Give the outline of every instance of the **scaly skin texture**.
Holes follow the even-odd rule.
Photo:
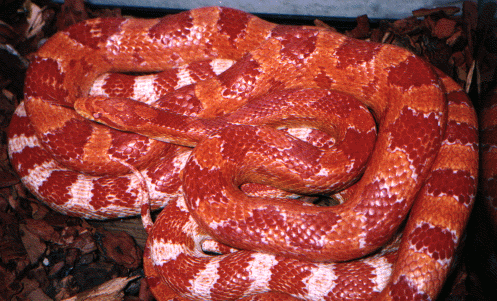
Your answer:
[[[122,19],[89,19],[53,36],[37,53],[27,73],[24,104],[18,108],[9,132],[9,152],[12,163],[29,189],[50,206],[64,213],[90,218],[116,217],[139,213],[142,209],[138,197],[145,183],[153,209],[168,204],[150,230],[145,259],[147,279],[158,300],[187,298],[201,300],[301,298],[308,300],[434,300],[446,278],[474,201],[478,167],[477,119],[467,96],[453,81],[410,52],[397,47],[358,41],[321,28],[276,25],[234,9],[212,7],[193,10],[156,20]],[[338,206],[316,208],[291,199],[245,196],[243,186],[255,182],[298,194],[330,194],[353,183],[347,202]],[[152,73],[163,70],[167,73],[153,76],[147,92],[140,91],[145,78],[112,75],[108,72]],[[203,252],[202,244],[214,241],[222,256]],[[135,174],[115,158],[135,167]],[[400,229],[403,235],[400,242],[394,237]]]

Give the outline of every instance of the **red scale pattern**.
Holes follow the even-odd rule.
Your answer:
[[[196,276],[201,271],[206,268],[207,262],[200,260],[191,261],[187,255],[183,254],[179,254],[176,260],[165,264],[161,268],[165,270],[174,271],[174,272],[164,275],[163,282],[164,280],[172,286],[178,294],[186,294],[189,292],[188,288],[190,287]],[[193,277],[186,277],[176,271],[188,271]]]
[[[43,118],[36,119],[34,113],[39,103],[70,105],[74,102],[96,100],[76,97],[84,96],[93,77],[111,70],[151,72],[217,56],[226,59],[243,59],[220,77],[183,88],[158,102],[171,101],[170,108],[191,116],[198,115],[209,118],[243,105],[242,97],[255,98],[268,91],[306,86],[338,89],[355,96],[369,106],[380,127],[378,146],[371,157],[372,168],[368,167],[347,204],[325,209],[329,214],[319,213],[317,219],[324,225],[323,240],[329,248],[317,257],[298,255],[317,260],[350,260],[380,248],[380,243],[387,241],[386,233],[393,233],[405,217],[408,221],[393,274],[397,282],[381,284],[387,286],[382,298],[392,293],[393,298],[435,299],[451,260],[445,260],[435,277],[429,270],[437,259],[451,259],[471,206],[453,206],[463,220],[448,216],[438,219],[436,226],[421,231],[416,225],[432,225],[432,216],[419,209],[421,203],[445,203],[444,193],[451,193],[466,205],[472,203],[474,187],[463,190],[439,183],[435,174],[430,185],[440,185],[422,190],[407,218],[416,190],[423,182],[433,161],[436,170],[452,169],[461,184],[471,186],[476,175],[476,120],[469,102],[459,93],[449,103],[448,112],[443,92],[463,92],[454,83],[408,52],[395,47],[352,40],[327,30],[278,26],[232,9],[211,7],[170,16],[160,20],[100,19],[79,24],[47,41],[38,53],[38,57],[28,75],[27,93],[43,95],[32,99],[27,108],[37,131],[44,132],[65,124],[41,124]],[[194,214],[197,219],[203,211],[209,217],[202,225],[215,223],[232,227],[248,223],[246,234],[226,239],[231,243],[240,238],[248,240],[259,230],[251,224],[263,224],[262,218],[270,218],[259,210],[253,220],[239,219],[262,208],[255,198],[245,204],[227,206],[227,192],[244,199],[237,187],[259,170],[264,174],[253,182],[273,183],[272,174],[281,175],[285,165],[301,172],[282,178],[285,184],[314,170],[315,166],[297,167],[314,159],[316,152],[307,152],[299,143],[285,141],[287,134],[275,134],[263,127],[252,131],[242,134],[222,129],[216,136],[247,142],[245,170],[216,172],[216,168],[231,167],[245,158],[225,158],[228,142],[217,138],[203,140],[190,160],[192,175],[185,168],[182,182],[193,209],[201,198],[213,198],[212,207],[201,203]],[[186,227],[198,231],[188,220],[188,212],[172,212],[180,221],[165,216],[158,219],[149,242],[168,241],[183,248],[176,258],[162,266],[150,264],[154,290],[168,286],[185,293],[213,257],[196,258],[191,254],[194,234],[182,234]],[[137,109],[118,116],[106,116],[113,111],[93,111],[87,116],[120,127],[120,122],[131,122],[166,140],[180,132],[193,145],[223,126],[217,121],[182,117],[167,119],[177,133],[161,132],[169,125],[152,116],[172,116],[164,113],[156,114],[122,98],[108,104]],[[97,188],[107,190],[107,194],[95,191],[96,207],[100,215],[116,216],[111,208],[113,201],[122,208],[135,206],[138,189],[130,186],[129,178],[95,180]],[[330,294],[338,298],[349,293],[359,296],[356,286],[374,295],[372,267],[353,261],[348,268],[337,268],[336,288]],[[307,221],[292,218],[289,209],[278,209],[273,198],[266,205],[275,216],[266,225],[281,226],[285,217],[291,223],[289,235],[278,233],[275,237],[291,237],[290,241],[297,246],[305,240],[295,236],[312,231],[315,225],[302,230],[298,225],[310,224],[310,206],[294,207],[296,201],[282,200]],[[248,268],[246,255],[236,255],[245,260],[234,269],[232,259],[226,258],[220,281],[234,291],[235,282],[247,288],[246,272],[236,271]],[[304,155],[298,159],[279,159],[276,163],[258,162],[248,155],[254,149],[273,156],[275,148],[281,148],[283,153]],[[140,151],[147,145],[146,139],[116,146],[116,138],[108,148],[116,147],[116,157],[134,156],[138,152],[131,149],[133,143]],[[453,162],[435,157],[441,134],[447,128],[443,152],[468,160]],[[160,179],[146,180],[165,185],[170,179],[168,174],[158,172],[160,164],[154,163],[144,175],[159,174]],[[18,145],[11,149],[27,155],[27,159],[11,155],[19,170],[25,160],[30,165],[30,147],[24,144],[25,154]],[[70,193],[56,186],[41,188],[50,201],[52,189],[69,198]],[[357,141],[357,133],[338,129],[335,134]],[[408,280],[415,271],[427,271],[425,278],[416,282]],[[257,144],[277,136],[278,143],[263,149]],[[454,244],[432,245],[425,237],[439,241],[448,240],[448,232]],[[317,175],[308,182],[317,182],[314,192],[326,186]],[[358,149],[343,147],[343,157],[349,157]],[[297,191],[307,184],[291,184],[288,189]],[[70,55],[59,50],[71,45],[75,46]],[[153,280],[159,271],[164,275],[159,285]],[[424,252],[423,260],[417,260],[412,252]],[[67,176],[69,186],[76,179],[73,173]],[[46,64],[49,76],[44,77],[42,64]],[[81,86],[73,84],[81,78],[87,80]],[[343,175],[342,178],[355,179],[358,175]],[[170,162],[161,166],[179,169]],[[222,296],[223,287],[212,288]],[[333,172],[323,168],[319,176]],[[107,131],[105,142],[114,139]],[[160,292],[158,299],[171,299]],[[67,156],[67,149],[62,146],[63,156]],[[59,85],[51,91],[48,85]],[[443,124],[446,115],[450,124]],[[202,133],[192,131],[202,127]],[[301,283],[290,287],[301,288]],[[14,138],[14,144],[23,140]],[[420,292],[426,286],[430,291]],[[171,84],[178,80],[170,77]],[[200,71],[198,79],[205,75]],[[427,142],[430,137],[437,141]],[[242,149],[246,146],[234,144]]]
[[[343,152],[346,156],[346,157],[350,159],[355,158],[359,158],[358,153],[368,152],[370,147],[369,141],[375,140],[376,136],[376,131],[371,131],[366,133],[362,132],[360,133],[354,129],[348,129],[345,136],[344,140],[352,142],[345,144],[342,148]],[[367,163],[365,162],[355,161],[360,165]],[[370,157],[363,157],[364,160],[368,160]]]
[[[149,164],[149,162],[140,162],[138,165],[139,159],[150,152],[155,153],[162,153],[155,150],[153,147],[161,148],[167,148],[168,145],[153,140],[144,136],[131,133],[124,133],[116,131],[111,131],[110,134],[112,138],[111,146],[108,150],[109,155],[115,158],[121,159],[137,168],[141,168],[143,164]],[[153,144],[154,147],[151,146]]]
[[[279,80],[273,78],[269,78],[268,81],[268,86],[270,86],[270,87],[267,92],[270,93],[274,92],[275,91],[279,91],[285,88],[285,83]]]
[[[171,69],[157,74],[157,77],[153,84],[154,86],[154,90],[157,95],[165,95],[169,92],[173,91],[177,84],[179,79],[177,75],[177,71],[175,69]]]
[[[31,62],[26,75],[26,83],[30,83],[24,87],[24,92],[25,98],[34,97],[38,97],[56,102],[58,100],[62,100],[66,98],[68,94],[63,85],[65,76],[64,74],[59,68],[57,61],[49,58],[41,58],[36,56]],[[43,72],[39,71],[43,70]]]
[[[252,151],[260,153],[263,156],[275,162],[274,164],[262,166],[258,169],[262,174],[272,174],[272,169],[276,169],[279,164],[284,168],[294,173],[301,175],[302,178],[308,178],[317,173],[317,171],[322,167],[318,164],[312,164],[318,162],[322,154],[318,149],[312,148],[307,144],[302,141],[289,136],[277,135],[271,138],[277,139],[281,139],[282,142],[285,138],[292,142],[287,144],[285,149],[281,150],[276,146],[279,144],[272,145],[266,148],[254,148],[247,151]],[[231,158],[229,152],[222,151],[226,158]],[[287,160],[280,158],[296,158]],[[239,150],[242,147],[238,147]]]
[[[474,196],[474,191],[468,187],[476,186],[476,179],[470,176],[469,172],[460,170],[456,171],[449,169],[434,170],[431,175],[427,180],[426,185],[429,194],[436,197],[443,195],[454,197],[463,205],[469,207],[472,203]]]
[[[449,105],[463,105],[466,107],[471,108],[472,106],[471,102],[468,98],[466,93],[463,91],[455,91],[447,94],[447,98],[449,103]]]
[[[215,300],[228,300],[240,295],[249,289],[252,281],[249,278],[250,275],[248,269],[251,257],[249,252],[240,252],[232,256],[226,257],[218,261],[219,266],[218,273],[219,278],[211,289],[211,297]]]
[[[324,68],[322,67],[320,67],[320,71],[315,74],[314,80],[319,88],[321,88],[325,89],[332,86],[332,85],[337,82],[330,76],[326,73]]]
[[[187,70],[189,71],[190,78],[195,82],[199,82],[210,78],[214,78],[216,75],[212,69],[211,65],[210,65],[212,61],[210,60],[206,61],[193,62],[187,66]]]
[[[466,123],[462,123],[454,121],[449,121],[447,125],[446,131],[445,135],[448,142],[451,143],[457,143],[463,145],[471,145],[475,151],[478,147],[478,137],[477,132],[474,126],[469,125]]]
[[[352,277],[343,279],[337,282],[337,286],[334,291],[340,292],[340,296],[337,296],[334,292],[330,292],[327,296],[331,298],[330,300],[341,298],[351,300],[365,300],[374,296],[378,293],[371,294],[370,289],[376,285],[373,282],[376,270],[371,266],[362,262],[358,262],[354,264],[337,264],[334,271],[337,275],[341,275],[345,273],[352,275]]]
[[[62,205],[72,198],[72,195],[70,191],[71,185],[76,182],[78,176],[77,174],[65,171],[61,171],[55,170],[50,175],[42,184],[39,189],[39,193],[47,197],[53,204],[58,205]]]
[[[375,58],[378,53],[382,48],[381,44],[370,43],[359,40],[350,39],[346,39],[335,51],[335,55],[340,58],[337,64],[337,68],[342,69],[353,68],[358,64],[368,63]],[[354,49],[354,52],[349,50]]]
[[[257,78],[261,73],[258,69],[259,67],[259,63],[249,55],[247,55],[235,65],[219,75],[219,80],[225,88],[222,93],[223,97],[228,98],[245,98],[251,93],[254,88],[254,85]]]
[[[85,151],[85,147],[89,140],[94,128],[93,126],[85,120],[75,118],[66,122],[63,126],[56,129],[53,132],[45,134],[42,138],[43,143],[48,146],[56,160],[64,164],[70,164],[75,161],[81,161]]]
[[[371,230],[366,233],[365,244],[373,246],[378,245],[379,242],[385,242],[395,231],[399,225],[399,222],[409,208],[406,203],[401,201],[398,196],[394,195],[390,196],[388,191],[385,187],[386,181],[385,179],[381,179],[367,185],[361,194],[360,201],[354,211],[358,214],[364,215],[367,219],[367,220],[364,226]]]
[[[199,259],[190,260],[188,256],[184,254],[179,254],[176,260],[167,262],[163,265],[163,269],[166,270],[174,271],[174,273],[169,274],[163,279],[168,283],[179,293],[187,293],[190,286],[190,283],[193,279],[184,276],[184,274],[178,273],[176,271],[189,271],[193,276],[197,275],[200,271],[204,269],[207,263],[205,260]],[[174,243],[187,240],[189,240],[185,233],[180,228],[189,221],[189,213],[184,211],[179,210],[179,208],[175,206],[169,206],[168,208],[176,218],[173,220],[166,216],[160,214],[154,224],[167,223],[169,220],[169,227],[163,230],[170,234],[165,242]],[[153,239],[159,241],[163,241],[162,237],[164,236],[163,231],[154,231],[149,237],[149,239]]]
[[[110,97],[125,97],[129,98],[133,95],[134,91],[135,77],[130,75],[117,73],[112,73],[108,75],[105,83],[102,88],[106,94]]]
[[[334,230],[340,218],[335,212],[320,212],[315,214],[302,214],[300,217],[307,222],[309,226],[305,226],[306,222],[300,224],[299,219],[286,221],[287,224],[292,224],[287,233],[287,235],[290,239],[289,245],[297,250],[307,245],[307,248],[313,252],[317,252],[327,247],[326,245],[321,243],[322,238]],[[310,224],[316,225],[316,229],[310,234],[306,233],[305,228],[309,228]],[[302,259],[306,259],[305,256],[297,256]]]
[[[114,122],[114,119],[107,117],[109,116],[116,117],[123,122],[134,124],[138,126],[142,126],[148,123],[146,117],[139,114],[128,114],[118,107],[120,106],[109,106],[105,112],[98,113],[100,119],[105,122],[112,126]],[[96,96],[92,97],[87,97],[96,102],[106,102],[110,104],[118,104],[122,102],[129,100],[125,98],[118,98],[116,97],[112,98],[108,98],[103,96]]]
[[[298,66],[303,64],[308,57],[313,53],[316,47],[317,36],[319,32],[315,30],[303,30],[299,27],[277,26],[272,32],[272,37],[280,41],[282,46],[280,53],[280,60],[289,62]]]
[[[72,39],[83,45],[91,48],[97,50],[102,44],[102,43],[109,39],[109,37],[116,34],[120,32],[121,27],[122,23],[127,19],[123,18],[110,18],[106,20],[105,26],[104,27],[99,19],[95,19],[85,23],[77,23],[76,25],[69,27],[66,31],[67,35]]]
[[[240,214],[243,210],[239,205],[228,203],[229,198],[221,192],[231,192],[233,187],[237,187],[250,180],[246,176],[251,174],[250,169],[257,165],[259,181],[264,178],[274,182],[258,182],[263,184],[274,183],[276,187],[282,183],[288,187],[300,187],[298,183],[292,184],[289,179],[281,177],[276,180],[270,179],[281,172],[277,170],[284,167],[290,169],[300,165],[307,166],[313,160],[311,153],[292,149],[293,145],[304,145],[300,140],[289,140],[284,133],[266,128],[257,128],[249,126],[231,126],[217,133],[216,138],[208,138],[194,149],[194,153],[202,154],[205,148],[226,158],[227,166],[222,162],[215,160],[202,162],[202,168],[212,168],[203,171],[194,159],[195,155],[191,157],[184,170],[184,188],[190,209],[194,217],[206,228],[210,221],[201,221],[198,216],[215,216],[215,219],[231,221],[217,226],[216,233],[210,232],[213,236],[227,244],[232,244],[236,241],[236,247],[243,248],[252,244],[260,244],[261,240],[268,239],[276,241],[287,241],[287,246],[292,248],[292,256],[303,258],[307,256],[298,252],[307,240],[307,250],[316,250],[322,247],[320,241],[323,234],[330,233],[333,227],[333,217],[338,218],[335,213],[322,213],[314,212],[307,217],[306,213],[288,212],[285,220],[285,212],[278,210],[270,205],[264,205],[254,206],[249,215],[244,217]],[[254,154],[263,154],[257,158],[270,159],[271,155],[277,158],[287,158],[280,153],[288,153],[290,159],[300,154],[301,158],[289,160],[282,160],[275,164],[256,163]],[[311,237],[302,231],[308,226],[299,222],[302,218],[307,223],[317,225]],[[252,163],[248,165],[243,165],[241,161],[230,159],[234,153]],[[236,139],[223,139],[222,149],[218,150],[215,141],[227,137],[236,137]],[[296,172],[301,178],[308,172],[300,166]],[[272,234],[271,229],[282,229],[287,227],[287,234],[276,232]],[[227,167],[233,164],[242,164],[239,168]],[[309,185],[303,184],[306,190],[311,191]],[[238,191],[232,192],[240,198]],[[228,216],[239,216],[228,220]],[[247,199],[247,204],[255,202]],[[262,166],[267,172],[261,171]],[[287,252],[279,248],[280,252]],[[328,184],[322,183],[325,188]],[[242,229],[241,232],[235,229]]]
[[[221,9],[219,16],[218,25],[220,29],[220,33],[228,35],[230,43],[234,46],[236,46],[238,41],[243,40],[245,37],[246,32],[248,23],[251,18],[250,16],[240,11],[231,9]]]
[[[182,148],[182,147],[173,145],[168,143],[167,146],[164,150],[164,155],[163,159],[159,163],[149,167],[147,170],[147,176],[152,179],[151,183],[156,185],[156,190],[160,192],[174,194],[179,191],[182,183],[180,179],[176,174],[180,167],[174,166],[173,156],[177,153],[174,149]]]
[[[289,260],[278,255],[275,259],[279,262],[271,268],[271,278],[268,285],[275,291],[286,292],[292,295],[303,295],[309,292],[308,291],[303,281],[304,280],[312,275],[311,269],[315,267],[315,265],[311,263],[294,260]]]
[[[38,147],[24,147],[20,153],[11,153],[10,158],[11,164],[18,167],[17,171],[20,177],[24,177],[29,175],[30,170],[36,166],[41,164],[47,161],[48,156],[45,150]],[[35,135],[34,127],[29,123],[29,117],[21,117],[15,113],[12,117],[11,124],[9,128],[8,138],[11,139],[17,136],[31,137]]]
[[[417,226],[409,238],[411,245],[419,252],[423,252],[436,260],[443,260],[452,258],[455,250],[455,242],[456,238],[451,232],[446,229],[443,229],[437,226],[433,226],[427,223],[422,224]]]
[[[388,82],[395,83],[396,87],[400,88],[403,92],[407,92],[411,89],[420,87],[427,86],[439,85],[440,83],[436,80],[437,76],[427,76],[434,73],[431,67],[427,64],[418,64],[419,59],[413,56],[409,57],[402,62],[393,67],[387,68],[388,78]]]
[[[29,175],[33,168],[45,162],[49,157],[45,150],[41,149],[38,147],[25,147],[20,153],[16,153],[11,155],[11,163],[16,166],[20,166],[17,171],[20,177],[25,177]]]
[[[149,37],[153,40],[159,41],[167,46],[169,45],[182,44],[187,42],[186,36],[187,36],[191,33],[191,29],[193,26],[193,19],[191,15],[187,12],[171,15],[166,16],[160,20],[157,24],[151,27],[148,32]]]
[[[146,63],[146,59],[140,55],[139,49],[135,49],[132,55],[131,56],[133,63],[137,65],[143,65],[141,64]]]
[[[393,123],[389,129],[391,136],[390,149],[394,151],[398,149],[406,153],[411,166],[415,168],[415,175],[417,176],[426,172],[431,166],[431,162],[438,150],[442,136],[438,130],[438,120],[441,116],[436,117],[435,113],[431,113],[426,118],[421,112],[415,112],[405,106],[402,110],[399,118]]]
[[[223,184],[228,184],[225,178],[220,176],[222,175],[217,172],[208,171],[206,176],[197,180],[202,181],[207,191],[203,191],[195,189],[194,183],[189,181],[183,184],[183,189],[190,192],[188,198],[192,200],[191,205],[192,209],[197,207],[197,200],[205,196],[201,195],[204,193],[208,194],[208,198],[212,198],[214,202],[213,206],[211,206],[213,212],[215,212],[220,215],[227,214],[226,210],[228,209],[223,206],[226,201],[226,197],[222,195],[221,190],[215,189],[214,185]],[[192,173],[199,172],[202,170],[201,166],[195,164],[191,164],[190,166]],[[185,177],[184,172],[182,177]]]
[[[195,94],[195,89],[193,85],[189,85],[178,89],[160,98],[154,105],[161,108],[172,111],[176,114],[181,115],[195,116],[202,111],[202,105],[200,101]]]
[[[284,218],[285,213],[272,206],[267,206],[251,210],[251,217],[247,219],[246,224],[239,221],[238,226],[243,229],[247,228],[248,232],[253,233],[250,237],[253,242],[246,241],[246,245],[268,239],[262,230],[269,232],[268,229],[279,229],[279,231],[275,231],[269,239],[276,241],[284,240],[290,249],[286,253],[293,257],[303,259],[307,258],[305,254],[300,255],[293,250],[305,249],[315,251],[319,251],[326,247],[320,243],[323,236],[333,230],[339,217],[335,213],[323,212],[315,214],[300,214],[299,219],[291,217],[289,213],[288,218]],[[305,232],[306,223],[316,225],[316,230],[309,234]],[[228,233],[237,229],[224,228],[222,232]],[[299,222],[300,218],[307,222]]]
[[[94,180],[93,183],[93,187],[92,191],[93,195],[89,203],[97,210],[103,208],[108,207],[110,204],[122,207],[132,206],[137,199],[138,191],[136,188],[131,188],[129,177],[110,178],[102,177]],[[108,194],[107,191],[115,192],[112,194]],[[128,192],[129,189],[132,192]]]
[[[393,284],[390,295],[392,296],[392,301],[430,301],[431,299],[427,294],[423,292],[419,292],[416,288],[410,285],[408,280],[406,276],[401,276],[399,280]]]
[[[12,121],[9,127],[8,137],[9,139],[14,137],[15,136],[19,136],[23,135],[27,137],[32,137],[35,133],[34,129],[30,122],[29,118],[26,116],[19,116],[18,114],[14,114],[12,117],[13,123]]]

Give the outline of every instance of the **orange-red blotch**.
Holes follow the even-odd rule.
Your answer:
[[[430,66],[419,58],[412,56],[396,65],[386,69],[387,74],[388,72],[388,82],[395,83],[395,87],[396,86],[404,91],[408,91],[414,88],[418,88],[426,85],[427,86],[438,85],[437,77],[433,76],[433,72]]]
[[[196,116],[202,109],[202,105],[200,101],[195,94],[195,88],[192,84],[178,89],[172,92],[167,94],[159,99],[155,104],[155,105],[159,107],[173,112],[178,115],[183,115]],[[172,125],[176,123],[171,122]]]
[[[120,32],[122,23],[127,19],[123,18],[107,18],[104,23],[101,19],[95,19],[91,21],[87,22],[81,22],[74,25],[70,27],[65,31],[70,38],[85,46],[89,47],[93,49],[99,49],[100,44],[106,41],[113,35]]]
[[[193,18],[189,12],[183,12],[181,13],[168,15],[160,19],[158,23],[150,28],[148,32],[148,35],[151,39],[160,41],[163,44],[167,46],[172,45],[176,45],[177,41],[182,43],[186,41],[186,36],[190,35],[193,25]]]
[[[26,116],[19,116],[18,114],[14,114],[12,117],[9,127],[8,134],[8,138],[11,139],[15,136],[19,136],[23,135],[27,137],[35,135],[35,131],[33,127],[30,122],[29,118]]]
[[[478,146],[478,133],[475,127],[466,123],[461,123],[451,120],[447,124],[446,132],[445,134],[446,140],[450,143],[458,143],[462,145],[470,145],[473,149],[477,150]]]
[[[455,235],[447,229],[431,225],[427,223],[423,223],[417,226],[415,230],[410,235],[409,240],[411,245],[419,252],[423,252],[435,260],[447,260],[452,258],[455,250]]]
[[[406,153],[411,166],[415,168],[416,175],[430,167],[428,163],[437,153],[441,139],[441,133],[439,125],[439,116],[432,112],[427,117],[421,112],[417,112],[410,108],[404,107],[399,116],[389,128],[391,135],[390,149],[394,151],[397,149]]]
[[[285,61],[297,65],[302,65],[308,57],[312,55],[316,47],[317,38],[319,31],[311,29],[303,29],[299,27],[285,26],[276,26],[273,30],[271,36],[280,41],[281,45],[280,54],[280,58],[284,63]]]
[[[130,189],[130,177],[119,177],[115,178],[105,177],[94,178],[92,191],[93,195],[89,203],[96,210],[107,207],[111,204],[122,207],[130,207],[136,202],[138,191],[135,189]],[[131,190],[131,192],[127,191]]]
[[[219,19],[217,23],[219,27],[221,33],[228,35],[230,43],[235,46],[238,39],[242,39],[245,37],[248,23],[252,15],[250,15],[238,10],[229,8],[222,8],[219,15]]]
[[[228,300],[244,294],[250,287],[254,279],[250,279],[249,265],[251,258],[251,252],[239,252],[231,256],[225,257],[218,262],[219,266],[217,270],[219,277],[210,290],[212,300]]]
[[[251,55],[247,55],[236,64],[224,72],[219,75],[219,80],[223,86],[223,87],[227,88],[223,91],[223,97],[230,98],[237,97],[241,97],[243,98],[250,94],[253,91],[257,77],[262,73],[259,69],[260,66],[256,59],[254,59]]]
[[[39,193],[47,197],[47,202],[57,205],[63,205],[67,202],[71,200],[72,196],[70,189],[72,185],[76,182],[78,178],[78,174],[68,171],[56,170],[51,172],[50,176],[47,178],[39,188]]]
[[[33,168],[42,164],[45,162],[52,160],[49,156],[45,150],[40,147],[30,147],[26,146],[20,153],[12,153],[10,161],[12,165],[16,168],[17,172],[20,177],[25,177],[29,175]]]
[[[112,73],[108,75],[105,83],[102,87],[105,93],[110,97],[119,97],[132,98],[134,91],[135,76],[124,74],[116,73]]]
[[[199,82],[199,81],[215,77],[216,75],[211,66],[211,60],[207,60],[205,61],[193,62],[186,67],[189,72],[190,77],[193,82]]]
[[[132,133],[114,131],[110,131],[111,139],[111,145],[109,149],[108,148],[108,153],[114,157],[123,160],[132,165],[133,165],[141,158],[154,150],[150,147],[151,140],[150,138]]]
[[[374,280],[376,276],[376,270],[374,267],[363,262],[358,261],[350,264],[337,264],[333,272],[337,275],[347,275],[347,277],[341,277],[336,281],[336,285],[332,291],[327,295],[330,297],[336,297],[328,300],[350,300],[367,300],[371,298],[371,292],[374,292],[373,288],[375,287]]]
[[[335,55],[338,59],[337,68],[341,69],[354,68],[358,65],[371,62],[375,58],[382,48],[382,44],[371,43],[359,40],[353,39],[345,39],[341,44],[335,51]]]
[[[51,133],[45,133],[41,138],[42,142],[52,151],[55,159],[61,162],[66,162],[78,160],[82,160],[84,155],[85,147],[91,136],[93,131],[93,126],[85,120],[73,118],[65,122],[64,126],[53,130]]]
[[[400,301],[408,300],[413,301],[428,301],[432,299],[424,292],[418,291],[418,288],[410,284],[406,276],[402,275],[396,282],[391,285],[390,296],[395,296],[391,300]]]
[[[365,244],[374,246],[381,242],[385,242],[398,226],[401,220],[405,215],[408,209],[406,202],[401,201],[398,196],[394,194],[390,195],[390,192],[386,185],[386,179],[380,179],[367,185],[364,190],[360,198],[361,200],[356,208],[356,212],[365,216],[366,221],[364,227],[369,230],[366,233]]]
[[[467,171],[460,170],[454,171],[450,169],[440,169],[432,172],[431,176],[427,179],[426,186],[428,190],[428,193],[436,197],[443,195],[454,197],[463,205],[469,207],[474,198],[474,188],[476,185],[476,179]]]
[[[288,294],[295,295],[301,295],[308,294],[307,288],[303,280],[306,279],[312,275],[312,270],[316,266],[311,263],[294,260],[278,256],[276,259],[279,262],[271,268],[271,278],[269,282],[270,288],[275,291],[287,292]]]
[[[26,78],[25,82],[28,84],[24,87],[24,94],[25,98],[38,97],[55,102],[64,100],[67,97],[68,93],[64,88],[64,82],[65,74],[60,70],[58,62],[55,59],[35,57],[31,62],[26,74]]]

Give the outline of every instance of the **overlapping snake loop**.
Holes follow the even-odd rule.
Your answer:
[[[408,51],[396,47],[354,40],[322,28],[275,25],[235,9],[208,7],[152,20],[115,18],[87,20],[55,35],[38,51],[27,73],[24,101],[13,118],[9,134],[10,159],[26,186],[48,205],[64,213],[90,218],[110,218],[139,213],[140,180],[115,158],[135,167],[144,178],[153,208],[168,204],[156,221],[149,236],[145,261],[148,281],[158,299],[181,298],[209,300],[302,298],[308,300],[397,300],[397,296],[413,300],[434,300],[445,280],[473,204],[478,170],[477,120],[471,103],[457,84]],[[295,195],[331,194],[350,185],[344,205],[320,207],[301,202]],[[259,197],[249,193],[253,186],[276,188]],[[151,73],[137,78],[116,73]],[[392,238],[402,229],[401,241]],[[275,198],[277,192],[287,197]]]

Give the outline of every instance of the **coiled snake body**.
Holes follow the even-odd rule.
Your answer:
[[[133,165],[143,176],[153,209],[168,204],[156,221],[149,236],[145,260],[148,281],[158,299],[186,298],[209,300],[302,298],[307,300],[372,299],[434,300],[445,280],[473,204],[478,168],[477,121],[472,105],[457,84],[408,51],[396,47],[354,40],[322,28],[275,25],[235,9],[208,7],[152,20],[115,18],[87,20],[53,36],[37,53],[27,73],[24,102],[15,113],[9,132],[9,155],[25,185],[48,205],[64,213],[90,218],[106,218],[139,214],[140,179],[112,157]],[[353,183],[344,205],[320,207],[300,203],[293,194],[330,194]],[[291,197],[275,198],[272,190],[264,196],[247,196],[251,183],[285,190]],[[153,73],[165,70],[161,75],[151,75],[149,90],[139,92],[140,80],[108,73]],[[402,228],[401,242],[392,238]]]

